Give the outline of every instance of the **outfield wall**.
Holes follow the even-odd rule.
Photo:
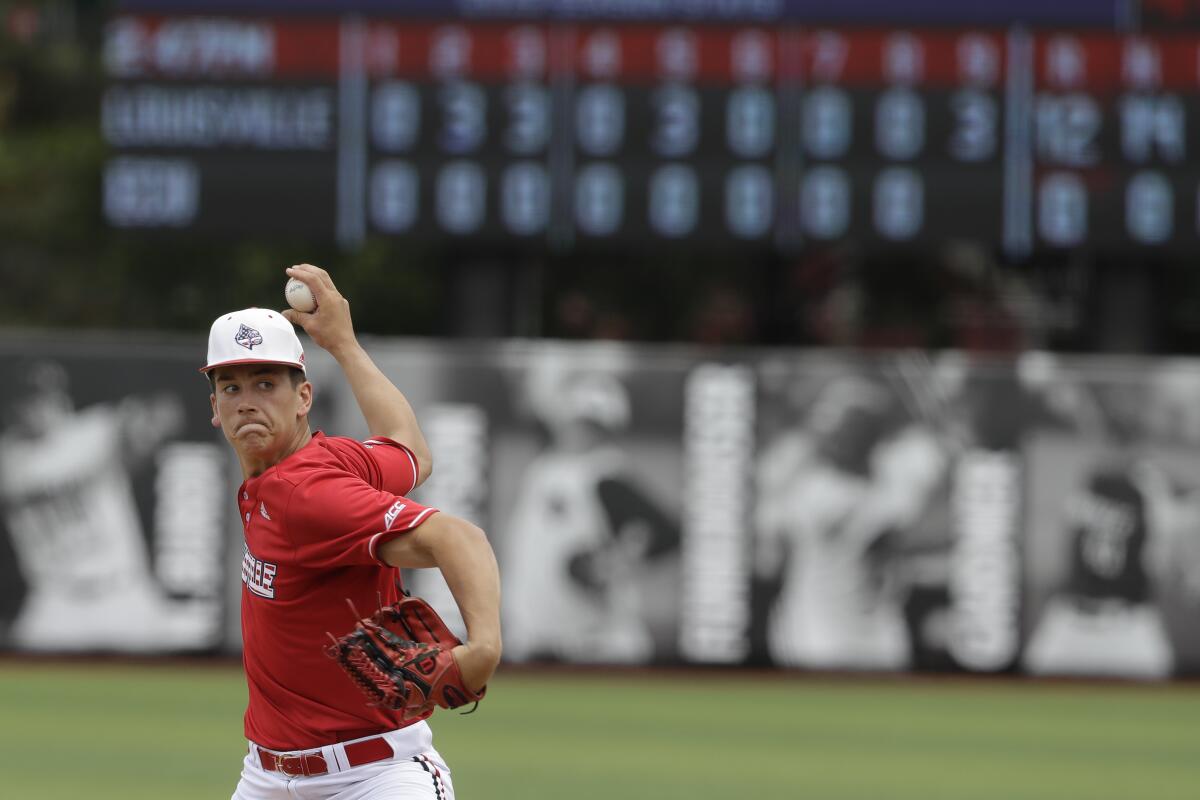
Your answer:
[[[982,359],[959,353],[857,353],[769,349],[725,351],[593,343],[368,341],[370,351],[415,405],[436,456],[435,472],[414,498],[470,519],[488,530],[504,573],[506,656],[512,662],[751,665],[799,669],[1012,672],[1159,678],[1200,672],[1200,361],[1066,358],[1033,352],[1016,359]],[[15,383],[0,418],[0,621],[5,649],[30,651],[183,652],[236,651],[244,550],[233,496],[241,477],[221,437],[211,426],[206,382],[197,374],[202,338],[39,335],[10,336],[0,343],[0,370]],[[365,437],[352,396],[325,354],[310,348],[314,428]],[[409,585],[459,624],[448,592],[434,571],[406,575]]]

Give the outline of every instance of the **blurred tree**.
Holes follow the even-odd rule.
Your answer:
[[[228,241],[148,235],[111,229],[102,221],[100,175],[106,152],[97,116],[104,79],[99,54],[102,27],[109,3],[77,2],[0,3],[0,276],[6,289],[0,296],[0,324],[12,327],[51,327],[203,330],[222,310],[249,305],[283,305],[284,267],[307,260],[334,272],[340,288],[353,300],[356,321],[363,332],[418,335],[443,333],[445,254],[421,252],[395,243],[375,242],[355,253],[344,253],[326,241],[247,239]]]
[[[0,201],[0,268],[6,290],[0,298],[0,313],[7,324],[44,324],[54,319],[48,311],[58,308],[69,314],[89,303],[104,303],[107,286],[98,285],[79,258],[93,246],[97,228],[96,199],[97,169],[102,149],[96,122],[98,79],[93,50],[76,32],[74,7],[66,4],[11,3],[0,6]]]

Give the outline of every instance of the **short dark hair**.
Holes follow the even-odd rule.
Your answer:
[[[306,375],[304,371],[296,367],[287,366],[289,378],[294,389],[299,386],[306,380]],[[206,372],[211,390],[215,395],[216,389],[216,369]],[[278,365],[282,367],[287,365]]]

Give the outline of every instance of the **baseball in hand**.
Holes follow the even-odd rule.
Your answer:
[[[303,282],[295,278],[289,278],[285,288],[285,297],[289,305],[294,309],[301,312],[312,312],[317,305],[311,289]]]

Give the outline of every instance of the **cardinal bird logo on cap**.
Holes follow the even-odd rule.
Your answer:
[[[249,350],[252,350],[254,346],[264,343],[260,332],[242,323],[234,337],[235,342]]]

